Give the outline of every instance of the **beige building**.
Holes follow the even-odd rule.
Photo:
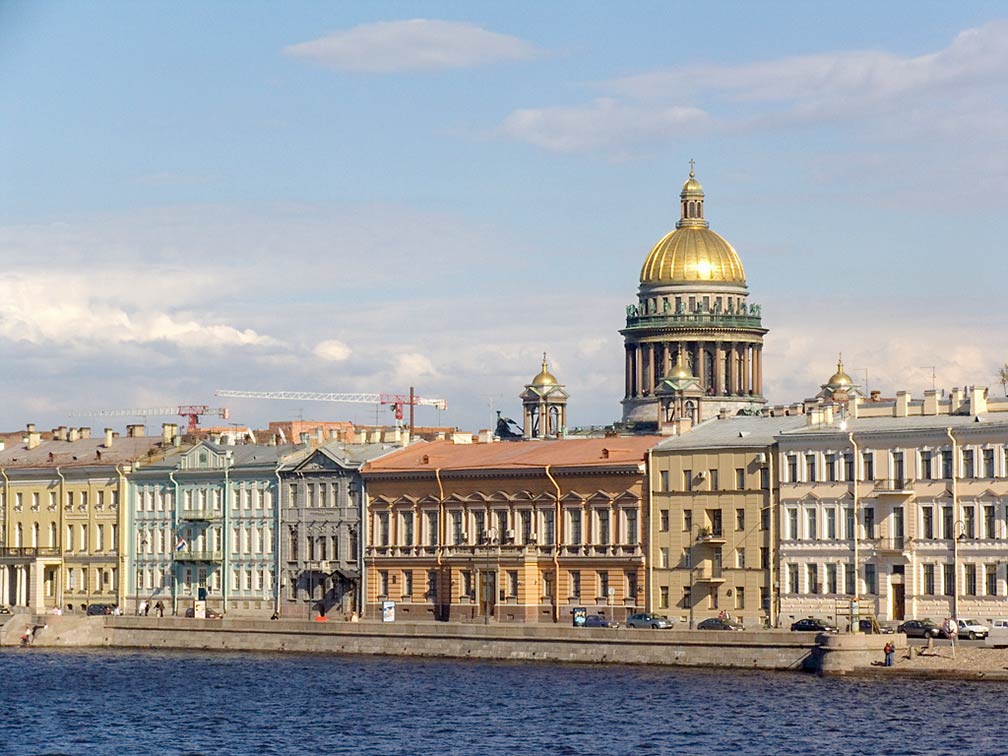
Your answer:
[[[805,426],[779,434],[781,611],[783,623],[809,614],[845,623],[848,602],[857,599],[860,613],[886,621],[929,617],[938,621],[949,616],[980,618],[1008,617],[1008,400],[989,398],[985,388],[955,389],[945,396],[929,390],[917,401],[904,391],[889,400],[866,401],[853,391],[849,402],[810,402]]]
[[[463,621],[568,622],[574,606],[621,620],[643,606],[645,557],[641,531],[648,511],[645,477],[645,453],[660,440],[653,436],[458,444],[447,441],[420,443],[372,461],[362,469],[367,495],[365,552],[366,614],[375,618],[384,602],[394,602],[397,618]]]
[[[135,460],[156,455],[163,442],[163,437],[145,437],[142,426],[129,426],[128,437],[120,437],[109,429],[102,438],[91,438],[90,428],[55,428],[47,440],[30,424],[22,442],[0,450],[0,508],[2,515],[0,541],[0,603],[42,612],[58,606],[64,610],[83,611],[91,603],[122,604],[124,563],[122,503],[126,494],[126,478]]]
[[[648,524],[648,606],[655,612],[665,614],[683,624],[693,625],[724,612],[752,627],[775,622],[776,616],[772,595],[775,538],[773,446],[776,434],[804,423],[803,417],[739,416],[705,421],[685,434],[664,440],[650,455],[651,514]]]

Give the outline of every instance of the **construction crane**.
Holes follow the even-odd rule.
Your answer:
[[[404,407],[409,406],[409,428],[411,436],[414,429],[413,407],[418,406],[432,406],[440,410],[447,410],[447,400],[422,398],[415,395],[414,388],[410,387],[409,394],[377,393],[322,393],[287,391],[260,391],[216,390],[215,395],[220,397],[337,402],[390,405],[398,422],[404,419]]]
[[[188,433],[197,432],[200,415],[216,415],[226,420],[231,416],[228,408],[212,408],[207,405],[179,405],[174,407],[154,408],[123,409],[71,412],[69,417],[136,417],[176,415],[188,418]]]

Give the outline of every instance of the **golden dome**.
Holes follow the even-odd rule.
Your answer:
[[[720,281],[745,284],[745,274],[740,258],[732,246],[721,236],[708,228],[693,226],[683,226],[672,231],[656,244],[647,257],[643,265],[640,276],[640,283],[712,281]]]
[[[837,368],[837,372],[831,377],[826,385],[833,388],[846,387],[854,386],[852,378],[843,370],[842,358],[838,358]]]
[[[547,370],[547,362],[546,355],[544,352],[541,370],[533,379],[530,384],[532,386],[538,386],[536,387],[558,385],[557,379]]]
[[[669,378],[676,379],[693,378],[691,371],[685,366],[681,362],[677,362],[671,369],[666,377]]]
[[[640,284],[647,284],[708,281],[745,284],[745,274],[740,258],[734,249],[723,237],[711,230],[704,216],[704,196],[702,188],[693,171],[691,162],[691,172],[681,191],[681,217],[674,229],[657,243],[646,258],[640,274]]]

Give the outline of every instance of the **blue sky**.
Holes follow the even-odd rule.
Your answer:
[[[648,249],[675,224],[678,193],[693,157],[707,194],[707,218],[741,253],[751,293],[769,327],[764,372],[768,397],[779,404],[810,396],[831,373],[840,350],[851,373],[886,392],[929,389],[933,364],[938,385],[995,384],[996,367],[1008,360],[1003,293],[1008,131],[1008,16],[1001,3],[784,4],[302,3],[0,3],[0,277],[0,341],[8,368],[0,378],[0,427],[65,424],[69,410],[208,402],[217,388],[417,392],[449,401],[448,412],[421,411],[418,419],[474,429],[487,425],[493,407],[517,417],[521,387],[536,373],[543,350],[570,393],[570,424],[605,424],[619,417],[622,392],[621,324]],[[369,405],[299,405],[229,400],[234,420],[255,425],[288,416],[374,421]]]

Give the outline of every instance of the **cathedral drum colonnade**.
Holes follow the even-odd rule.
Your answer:
[[[620,331],[625,340],[625,394],[622,402],[624,422],[654,423],[658,418],[658,401],[655,392],[666,376],[687,371],[697,379],[705,400],[698,402],[696,421],[712,418],[725,409],[731,414],[754,411],[766,402],[762,394],[762,343],[766,329],[762,327],[760,306],[749,302],[744,270],[738,254],[726,240],[710,229],[704,215],[704,193],[692,169],[681,193],[681,216],[674,229],[655,245],[642,266],[637,303],[627,307],[626,328]]]

